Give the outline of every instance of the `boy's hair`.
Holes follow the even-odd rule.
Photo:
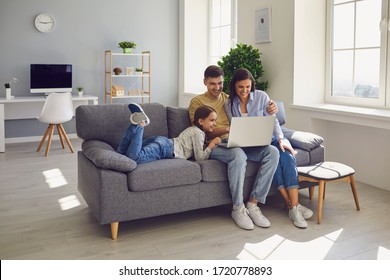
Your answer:
[[[194,116],[194,120],[193,124],[199,128],[202,129],[202,127],[199,123],[199,119],[201,119],[203,120],[207,118],[210,114],[210,113],[214,112],[216,113],[215,109],[211,107],[206,105],[201,105],[203,106],[198,107],[195,112]]]
[[[218,78],[216,77],[224,76],[224,72],[222,68],[218,66],[214,65],[211,65],[207,67],[204,72],[204,79],[213,78]]]

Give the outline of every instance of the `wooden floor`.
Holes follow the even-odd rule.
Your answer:
[[[271,196],[262,210],[272,223],[271,227],[267,229],[256,228],[251,231],[240,230],[234,223],[230,216],[230,205],[128,222],[119,224],[119,240],[111,241],[109,226],[100,226],[89,213],[88,208],[77,190],[77,154],[71,154],[68,149],[62,150],[59,141],[53,141],[49,157],[44,157],[44,151],[35,152],[38,143],[29,143],[7,144],[5,153],[0,153],[0,259],[7,259],[155,259],[241,259],[257,257],[263,259],[357,259],[390,259],[390,192],[356,182],[362,211],[356,211],[350,187],[347,183],[328,184],[324,205],[322,225],[317,225],[315,216],[309,222],[309,227],[303,230],[295,227],[289,219],[286,211],[282,209],[283,203],[279,196]],[[300,202],[317,212],[316,199],[310,202],[307,190],[300,190]],[[71,139],[75,151],[80,149],[80,139]]]

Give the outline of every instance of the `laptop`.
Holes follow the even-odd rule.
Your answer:
[[[231,122],[229,135],[228,142],[219,144],[217,145],[225,148],[240,147],[263,146],[271,144],[274,129],[275,121],[276,116],[258,116],[254,117],[232,117]]]

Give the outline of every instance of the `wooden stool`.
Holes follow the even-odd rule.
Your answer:
[[[298,181],[306,181],[318,183],[319,188],[318,195],[318,212],[317,216],[318,220],[318,224],[321,224],[322,217],[322,213],[323,201],[325,197],[325,190],[327,182],[339,181],[339,180],[346,181],[350,183],[356,206],[356,207],[359,212],[360,208],[357,192],[354,180],[354,176],[355,170],[347,165],[335,162],[328,162],[327,161],[311,166],[306,166],[298,167]],[[313,197],[314,191],[314,187],[309,187],[309,194],[311,200]]]

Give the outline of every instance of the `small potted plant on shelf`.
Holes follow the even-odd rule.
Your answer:
[[[123,41],[118,43],[118,46],[123,49],[123,53],[131,53],[134,48],[136,47],[136,43],[133,41]]]
[[[142,75],[143,71],[143,69],[141,68],[135,68],[135,74],[138,75]]]
[[[83,87],[77,87],[77,89],[79,97],[83,96]]]

